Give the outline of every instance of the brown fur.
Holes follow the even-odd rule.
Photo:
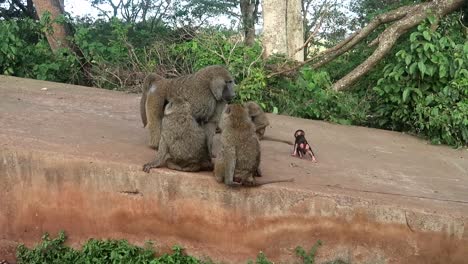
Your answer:
[[[219,152],[216,156],[215,162],[214,175],[218,182],[223,182],[229,186],[237,186],[247,182],[253,182],[256,175],[259,169],[260,159],[260,147],[258,138],[255,133],[255,129],[245,108],[237,103],[231,105],[227,105],[221,117],[220,123],[221,133],[221,147]],[[234,181],[235,178],[240,178],[239,182]]]
[[[226,105],[225,111],[222,114],[219,125],[221,129],[220,144],[220,149],[216,156],[214,167],[214,176],[218,182],[223,182],[229,186],[238,186],[242,185],[249,186],[258,186],[271,183],[282,182],[290,182],[294,179],[287,179],[273,180],[257,183],[255,178],[261,176],[260,166],[261,153],[259,140],[255,132],[255,127],[246,109],[242,105],[236,104]]]
[[[155,168],[166,165],[171,169],[183,171],[191,171],[210,170],[213,168],[206,144],[205,133],[203,129],[192,116],[189,103],[179,99],[175,99],[166,105],[163,119],[162,120],[162,129],[159,149],[155,160],[144,165],[143,170],[148,173],[151,168]]]
[[[265,136],[266,127],[270,124],[268,119],[266,115],[260,106],[256,103],[252,101],[250,101],[245,103],[244,102],[244,106],[248,111],[250,117],[255,126],[256,133],[259,139],[262,140],[267,140],[272,141],[289,144],[289,145],[293,145],[293,143],[289,141],[280,139],[273,138],[268,136]]]
[[[204,130],[207,136],[208,147],[211,152],[211,142],[217,126],[222,111],[227,101],[231,100],[235,95],[234,90],[235,83],[229,71],[223,66],[216,65],[206,67],[193,74],[173,79],[167,79],[161,78],[156,75],[148,75],[146,85],[142,88],[143,93],[140,105],[141,116],[143,124],[149,128],[150,140],[149,145],[153,148],[158,149],[161,132],[161,125],[163,114],[165,104],[175,98],[178,98],[188,102],[191,108],[191,114],[198,122],[204,124]]]

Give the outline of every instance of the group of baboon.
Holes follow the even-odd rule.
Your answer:
[[[140,103],[140,111],[143,124],[149,131],[149,146],[157,151],[156,159],[144,165],[143,170],[148,173],[151,169],[165,166],[175,170],[194,172],[204,170],[213,171],[217,182],[223,182],[229,186],[257,186],[263,184],[275,182],[292,181],[292,179],[271,181],[259,183],[254,179],[261,176],[260,167],[261,154],[259,141],[263,139],[283,142],[294,146],[294,154],[301,155],[300,143],[296,140],[294,144],[289,141],[266,137],[264,134],[269,122],[266,115],[258,104],[251,101],[242,105],[231,103],[235,96],[235,81],[226,67],[219,65],[213,65],[204,68],[195,73],[177,78],[167,79],[155,74],[149,74],[146,78],[142,87],[142,95]]]

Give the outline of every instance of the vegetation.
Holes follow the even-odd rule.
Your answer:
[[[134,1],[150,5],[147,13],[137,6],[124,5],[114,6],[111,13],[105,13],[98,19],[87,17],[78,18],[60,17],[54,21],[45,15],[38,19],[32,9],[22,13],[20,9],[9,12],[0,12],[0,74],[77,84],[91,85],[107,89],[137,91],[146,72],[156,72],[168,78],[193,72],[205,66],[213,64],[225,64],[235,76],[239,92],[238,101],[256,100],[267,111],[306,118],[324,120],[343,124],[368,126],[412,133],[428,139],[435,144],[447,144],[455,147],[468,146],[468,63],[467,16],[458,11],[440,19],[431,16],[399,38],[391,50],[366,75],[346,91],[336,92],[332,85],[358,66],[374,52],[374,48],[368,46],[385,28],[379,27],[351,50],[344,52],[341,56],[318,68],[306,65],[295,71],[277,75],[284,65],[295,64],[282,57],[278,56],[263,60],[262,55],[262,46],[258,39],[251,43],[244,43],[240,31],[232,27],[202,24],[209,15],[225,14],[229,17],[235,17],[236,1],[184,1],[186,10],[173,10],[163,1]],[[322,45],[328,47],[345,38],[346,27],[362,26],[380,14],[415,1],[391,1],[392,5],[376,4],[370,0],[353,1],[352,11],[357,12],[357,17],[350,20],[335,2],[330,6],[311,5],[324,13],[303,12],[307,15],[307,30],[315,31],[321,22],[330,30],[318,30],[321,41],[310,41],[308,48],[311,57],[319,50],[313,48]],[[51,32],[53,23],[67,23],[72,25],[73,31],[69,38],[72,47],[54,51],[49,47],[46,33]],[[331,22],[330,17],[340,17],[335,28]],[[112,1],[93,1],[96,7]],[[305,37],[313,36],[314,32],[308,32]],[[127,14],[121,18],[117,17],[119,13]],[[138,10],[138,15],[132,15],[133,10]]]
[[[210,260],[202,260],[185,254],[183,248],[175,245],[172,249],[172,253],[156,256],[151,243],[146,243],[144,247],[140,247],[130,244],[125,240],[102,240],[90,239],[78,250],[65,245],[66,237],[65,232],[60,232],[56,238],[50,238],[47,233],[42,237],[42,241],[32,249],[29,249],[23,245],[19,245],[17,251],[17,258],[18,264],[38,264],[42,263],[53,264],[72,264],[104,263],[147,264],[191,264],[214,263]],[[296,255],[301,259],[303,264],[311,264],[315,263],[315,257],[318,247],[323,244],[319,241],[307,252],[301,247],[296,247]],[[271,264],[272,262],[260,251],[255,261],[250,261],[247,263],[264,264]],[[328,264],[346,264],[340,260],[336,260]]]

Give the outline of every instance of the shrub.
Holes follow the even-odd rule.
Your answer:
[[[384,77],[379,80],[374,90],[378,96],[378,101],[376,109],[376,116],[380,127],[397,130],[410,131],[428,138],[434,143],[442,143],[457,146],[468,145],[468,72],[467,68],[468,56],[468,42],[461,44],[455,43],[449,35],[442,34],[438,31],[434,31],[430,28],[435,18],[431,18],[418,26],[417,31],[410,35],[410,45],[396,53],[397,61],[384,66]]]

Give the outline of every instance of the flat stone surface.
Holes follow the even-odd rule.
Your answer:
[[[11,241],[37,241],[43,231],[65,228],[80,242],[92,235],[99,237],[126,237],[135,242],[160,236],[166,243],[183,241],[193,253],[208,253],[233,263],[244,263],[243,254],[270,249],[266,252],[283,260],[292,254],[294,246],[313,243],[312,238],[326,239],[334,247],[333,252],[352,252],[350,259],[358,262],[362,256],[382,257],[384,263],[404,263],[410,255],[419,259],[413,263],[426,263],[434,255],[443,257],[441,243],[451,249],[443,252],[458,260],[468,257],[462,249],[468,243],[468,153],[466,149],[455,150],[449,147],[429,145],[426,141],[400,133],[360,127],[344,126],[277,115],[269,115],[271,125],[266,132],[271,137],[292,140],[295,129],[303,129],[317,156],[318,164],[290,156],[291,145],[262,140],[262,180],[295,177],[295,182],[271,184],[248,190],[233,190],[215,182],[210,172],[187,173],[155,168],[149,175],[141,171],[142,165],[154,158],[156,152],[147,147],[148,136],[139,117],[139,95],[72,85],[0,76],[0,151],[4,158],[0,166],[0,186],[7,198],[0,201],[0,252],[11,252]],[[415,231],[436,231],[465,240],[462,244],[419,233]],[[274,246],[266,242],[266,238],[278,241]],[[226,224],[220,223],[223,219],[238,219]],[[362,215],[372,221],[359,219],[355,215]],[[381,223],[397,226],[382,228]],[[193,225],[199,225],[201,230],[194,230]],[[251,230],[241,235],[238,230]],[[123,224],[131,220],[134,226]],[[257,232],[258,226],[267,228]]]
[[[291,147],[282,143],[262,141],[262,160],[261,167],[265,175],[262,179],[278,179],[294,176],[296,182],[275,184],[294,188],[371,198],[403,206],[415,206],[426,210],[468,216],[468,153],[466,149],[457,150],[444,146],[434,146],[423,140],[401,133],[361,127],[338,125],[322,122],[269,114],[271,126],[267,128],[267,135],[278,138],[294,140],[292,135],[296,129],[303,129],[318,158],[318,164],[290,156]],[[154,158],[155,152],[147,147],[147,130],[143,129],[139,114],[139,95],[72,85],[0,76],[0,146],[13,146],[18,148],[43,150],[114,162],[141,165]]]

